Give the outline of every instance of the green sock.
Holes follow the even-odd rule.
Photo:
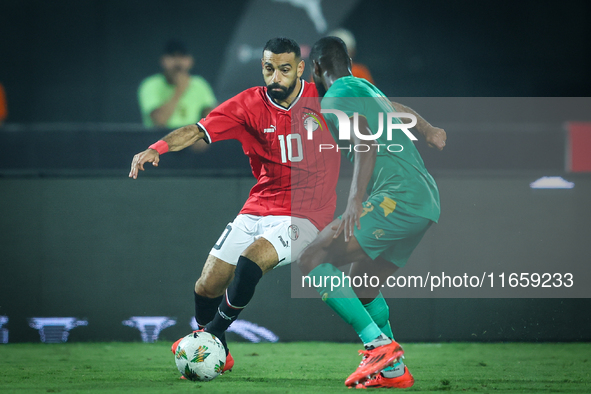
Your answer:
[[[364,307],[385,336],[394,340],[393,334],[389,320],[389,308],[381,292],[374,300],[367,304],[364,304]],[[393,371],[404,365],[402,360],[392,366],[384,369],[385,372]],[[403,374],[405,370],[401,370]],[[391,375],[386,377],[392,377]]]
[[[346,279],[343,272],[339,270],[331,264],[322,264],[310,271],[309,276],[313,285],[321,296],[323,301],[329,306],[346,322],[352,325],[355,330],[364,344],[369,343],[381,335],[381,331],[372,318],[365,309],[363,305],[351,287],[350,280]]]
[[[384,334],[389,338],[393,339],[394,341],[393,334],[389,320],[389,308],[381,292],[374,300],[369,303],[364,305],[364,307],[373,320]]]

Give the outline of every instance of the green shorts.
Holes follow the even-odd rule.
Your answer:
[[[354,228],[354,235],[365,253],[374,260],[379,257],[391,262],[400,267],[404,266],[412,253],[423,237],[426,232],[433,222],[428,219],[411,214],[396,206],[396,201],[382,195],[378,195],[369,198],[364,204],[363,213],[360,219],[361,230]]]

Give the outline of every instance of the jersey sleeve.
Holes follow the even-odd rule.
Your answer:
[[[198,124],[205,131],[206,137],[206,142],[210,143],[218,141],[233,139],[239,140],[242,133],[245,129],[247,114],[246,108],[245,91],[221,104],[209,113],[206,118],[202,119]]]

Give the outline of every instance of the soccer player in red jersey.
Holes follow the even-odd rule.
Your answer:
[[[316,86],[301,79],[304,69],[299,46],[295,41],[285,38],[275,38],[268,41],[263,50],[262,71],[266,86],[248,89],[221,104],[197,124],[185,126],[173,131],[144,151],[134,156],[129,176],[134,180],[147,162],[157,167],[161,155],[168,151],[179,151],[202,139],[209,143],[233,138],[241,142],[245,154],[249,157],[253,175],[257,181],[242,209],[233,222],[229,223],[211,250],[195,288],[195,318],[200,327],[222,339],[226,347],[224,333],[253,296],[256,286],[262,275],[277,267],[291,263],[305,246],[315,238],[319,231],[332,221],[336,205],[336,188],[340,159],[339,152],[320,152],[317,147],[323,143],[335,143],[327,127],[317,129],[312,140],[308,140],[304,121],[308,116],[321,120],[319,100],[299,100],[304,97],[318,98]],[[227,350],[228,356],[224,371],[231,368],[233,360]]]

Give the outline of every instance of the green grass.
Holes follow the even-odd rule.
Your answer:
[[[140,343],[77,343],[50,345],[40,344],[16,344],[0,345],[0,393],[90,392],[95,393],[183,393],[187,392],[234,393],[351,393],[344,385],[344,380],[356,367],[361,358],[357,354],[359,344],[305,343],[252,344],[234,343],[230,347],[236,363],[233,371],[204,384],[179,380],[169,343],[144,344]],[[406,362],[416,379],[415,385],[405,392],[495,392],[534,393],[555,392],[574,393],[591,392],[591,343],[538,344],[524,343],[483,344],[475,343],[444,343],[440,344],[405,344]]]

